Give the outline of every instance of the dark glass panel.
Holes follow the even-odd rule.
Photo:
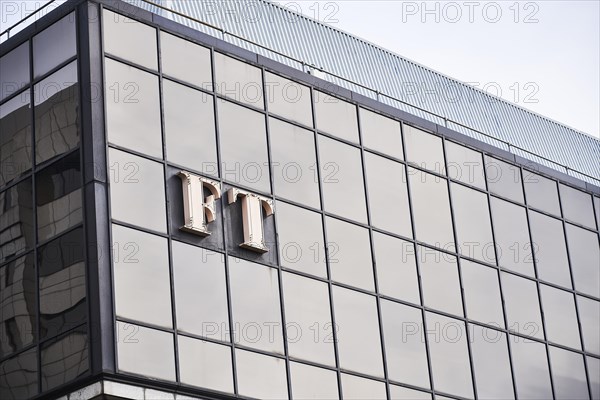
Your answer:
[[[30,91],[26,91],[0,106],[0,187],[14,179],[19,177],[31,169],[32,163],[32,140],[31,117]]]
[[[41,76],[77,54],[76,13],[71,13],[37,35],[33,37],[33,60],[34,78]]]
[[[34,397],[38,392],[38,372],[37,349],[32,349],[0,363],[0,397],[4,400],[20,400]]]
[[[88,372],[89,368],[89,340],[87,334],[87,327],[83,326],[65,335],[47,342],[42,345],[41,350],[41,373],[42,391],[47,391],[66,383],[74,380]]]
[[[18,91],[29,83],[30,79],[29,45],[29,41],[27,41],[0,58],[0,71],[3,71],[0,75],[0,101]]]
[[[0,193],[0,263],[33,247],[35,238],[34,225],[33,205],[32,180],[28,179]]]

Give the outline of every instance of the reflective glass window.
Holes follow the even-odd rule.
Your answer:
[[[412,231],[408,199],[407,185],[404,165],[367,152],[365,157],[367,184],[369,199],[371,222],[373,226],[407,237],[412,237]]]
[[[447,183],[446,180],[439,178],[433,175],[422,172],[412,168],[408,168],[409,182],[411,192],[413,215],[417,240],[423,241],[435,246],[451,251],[455,249]]]
[[[479,152],[460,145],[450,141],[446,141],[445,144],[448,172],[449,177],[467,184],[475,186],[483,190],[487,189],[486,188],[483,160],[482,154]]]
[[[40,163],[67,152],[78,146],[80,141],[79,122],[79,86],[77,82],[77,63],[74,61],[34,86],[36,163]]]
[[[218,340],[229,341],[229,328],[224,258],[222,254],[201,248],[172,241],[172,254],[175,300],[178,330]]]
[[[522,203],[524,202],[523,189],[521,178],[520,168],[511,164],[489,157],[485,157],[485,166],[488,188],[491,192],[509,199]]]
[[[312,127],[313,123],[310,88],[266,71],[265,79],[267,98],[269,113],[281,116],[307,126]]]
[[[462,276],[462,281],[468,318],[476,320],[480,322],[504,328],[504,321],[498,274],[496,269],[487,267],[461,258],[460,265]]]
[[[457,259],[454,256],[421,246],[417,249],[422,282],[424,302],[425,306],[433,308],[453,314],[463,316],[463,309]]]
[[[83,218],[82,201],[82,182],[79,150],[62,159],[37,173],[36,179],[37,232],[39,241],[51,238],[82,222]]]
[[[313,132],[298,127],[273,118],[269,118],[270,143],[272,155],[272,165],[274,177],[274,190],[276,195],[300,203],[316,208],[320,208],[320,200],[318,182],[318,174],[316,162],[315,141]]]
[[[165,79],[163,85],[165,135],[167,160],[202,173],[218,176],[213,96],[204,93]]]
[[[41,346],[40,360],[41,366],[41,390],[46,391],[60,386],[77,378],[86,373],[89,369],[89,340],[86,327],[80,327],[65,335],[47,342]]]
[[[545,338],[542,325],[537,286],[535,282],[530,280],[506,273],[501,273],[501,280],[505,303],[508,326],[509,330],[525,335],[533,336],[541,339]]]
[[[471,346],[478,398],[491,400],[498,399],[513,399],[514,397],[506,334],[502,332],[476,325],[470,325],[471,331]]]
[[[381,300],[382,322],[384,337],[388,377],[392,380],[417,386],[429,388],[430,387],[428,366],[421,310],[386,300]]]
[[[537,270],[539,279],[560,285],[566,287],[571,288],[571,276],[570,276],[563,225],[560,220],[532,211],[529,215],[535,260],[537,265]]]
[[[493,264],[496,262],[488,201],[486,194],[451,182],[452,201],[459,251],[463,255]]]
[[[38,373],[37,348],[24,352],[12,358],[0,362],[0,398],[7,400],[17,400],[34,397],[38,392]]]
[[[600,197],[598,197],[594,196],[593,200],[594,204],[595,214],[597,226],[598,229],[600,229]]]
[[[583,356],[579,354],[551,346],[549,347],[552,375],[555,395],[555,399],[569,400],[578,399],[588,399],[589,397]]]
[[[283,287],[288,345],[288,349],[290,356],[331,366],[335,366],[333,342],[333,329],[330,310],[328,285],[323,282],[284,272],[283,277]]]
[[[375,297],[339,287],[334,286],[333,294],[340,368],[360,372],[379,377],[383,377],[383,366],[377,309]]]
[[[152,27],[108,10],[104,8],[103,13],[104,52],[106,52],[154,70],[158,70],[157,51],[157,40],[156,29]]]
[[[386,390],[385,383],[356,376],[342,373],[341,376],[341,381],[343,396],[344,400],[363,400],[367,399],[374,400],[386,400]]]
[[[515,384],[517,391],[517,395],[519,399],[548,399],[553,398],[550,379],[546,350],[544,344],[518,337],[510,336],[513,367],[515,378]]]
[[[37,250],[39,277],[38,286],[39,290],[40,334],[40,339],[54,336],[84,322],[87,317],[85,262],[84,252],[85,246],[82,228],[78,228],[52,241]]]
[[[270,399],[277,400],[288,399],[288,392],[286,374],[285,360],[239,349],[235,349],[236,363],[236,368],[239,394],[246,396],[263,399]]]
[[[409,242],[376,232],[373,232],[373,237],[379,292],[382,294],[410,302],[416,304],[420,304],[420,300],[414,244]]]
[[[143,376],[147,378],[152,378],[170,381],[175,381],[175,367],[173,334],[157,330],[117,321],[116,325],[117,355],[117,363],[119,371]]]
[[[0,187],[30,170],[32,165],[32,142],[31,111],[29,91],[25,91],[22,95],[19,95],[0,106]]]
[[[162,70],[163,74],[167,75],[208,90],[212,90],[212,76],[211,57],[209,49],[165,32],[160,31],[161,54]],[[185,62],[182,62],[181,57],[185,53]]]
[[[592,399],[596,400],[600,398],[600,359],[587,356],[586,358],[588,369],[588,376],[592,394]]]
[[[236,258],[229,257],[229,269],[231,289],[231,305],[234,323],[239,331],[234,338],[237,343],[267,351],[275,352],[283,354],[283,342],[281,318],[281,310],[279,293],[278,270]]]
[[[368,148],[389,155],[398,159],[403,159],[403,149],[400,122],[363,108],[359,108],[360,121],[363,145]]]
[[[259,108],[264,108],[263,93],[262,73],[260,69],[249,64],[224,55],[220,53],[215,53],[215,83],[217,92],[236,101],[252,105]]]
[[[3,262],[12,257],[33,248],[35,239],[34,224],[33,201],[33,193],[32,180],[28,179],[19,183],[0,193],[0,262]]]
[[[394,385],[390,385],[389,390],[390,388],[390,400],[431,400],[431,394],[429,393],[419,391],[400,386]]]
[[[358,128],[358,123],[356,109],[356,105],[322,92],[314,91],[315,115],[317,129],[321,131],[354,143],[359,143]]]
[[[109,149],[110,185],[111,210],[112,218],[118,220],[161,232],[166,232],[166,208],[164,194],[164,173],[162,164],[115,149]]]
[[[523,181],[528,205],[534,208],[556,215],[560,217],[561,215],[558,193],[557,182],[526,170],[523,170]]]
[[[0,76],[0,101],[1,101],[18,91],[29,83],[30,79],[29,41],[27,41],[20,45],[0,58],[0,69],[2,73]]]
[[[573,294],[568,292],[545,285],[540,286],[545,322],[547,339],[552,342],[577,349],[581,349],[581,345],[574,299]]]
[[[442,142],[442,138],[413,127],[408,125],[404,125],[404,137],[406,149],[407,162],[413,165],[441,174],[446,174],[446,172]]]
[[[106,129],[109,142],[127,148],[155,157],[162,158],[162,141],[158,77],[133,67],[105,58],[105,73],[106,79],[105,90],[106,112]]]
[[[229,347],[187,337],[183,336],[178,336],[178,342],[180,377],[180,381],[185,384],[224,392],[233,393],[233,377],[231,351]]]
[[[37,35],[33,37],[33,62],[34,78],[37,78],[53,69],[55,67],[77,54],[76,13],[71,13]]]
[[[431,360],[434,385],[437,390],[469,398],[473,398],[473,391],[469,358],[466,335],[466,328],[463,322],[432,313],[426,312],[427,333]]]
[[[337,379],[337,375],[335,371],[315,367],[304,364],[294,362],[290,362],[290,370],[292,391],[292,395],[294,399],[334,400],[339,398]]]
[[[577,296],[577,301],[580,321],[585,349],[588,352],[600,355],[600,327],[598,323],[600,316],[600,302],[580,296]]]
[[[358,287],[367,290],[374,291],[374,282],[371,249],[369,235],[369,231],[365,228],[333,218],[326,217],[327,243],[331,280]]]
[[[596,229],[596,226],[594,222],[594,214],[591,195],[560,183],[559,187],[564,218],[592,229]]]
[[[223,179],[248,186],[264,192],[270,192],[270,181],[265,120],[264,115],[233,103],[220,100],[218,104],[219,133],[221,144],[221,155],[222,169],[221,174]]]
[[[365,195],[360,150],[337,141],[319,135],[318,140],[321,182],[325,210],[363,223],[367,222]]]
[[[566,226],[566,232],[572,271],[576,290],[596,297],[600,297],[600,270],[597,265],[600,265],[600,249],[597,234],[567,223]]]

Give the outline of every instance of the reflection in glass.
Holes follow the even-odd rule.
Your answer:
[[[30,170],[32,165],[32,141],[30,93],[28,90],[19,95],[0,106],[0,187]]]
[[[87,327],[83,326],[63,336],[45,343],[41,347],[41,391],[47,391],[71,381],[79,377],[88,372],[89,368],[89,340],[87,334]]]
[[[231,393],[234,393],[233,384],[233,377],[231,351],[229,347],[220,345],[183,336],[179,336],[178,340],[180,375],[180,381],[185,384]]]
[[[592,395],[592,399],[596,400],[600,398],[600,359],[587,356],[586,360],[588,368],[588,376],[590,383]]]
[[[515,378],[515,384],[517,391],[517,395],[519,399],[548,399],[553,398],[552,392],[545,345],[537,342],[513,336],[510,336],[513,367]]]
[[[338,399],[339,397],[336,372],[326,369],[313,367],[308,365],[294,362],[290,362],[291,381],[292,391],[292,395],[294,399],[308,399],[331,400]]]
[[[312,128],[313,123],[310,88],[266,71],[265,78],[268,108],[270,114],[278,115]]]
[[[433,308],[453,314],[463,316],[463,309],[457,259],[454,256],[421,246],[417,250],[423,289],[424,305]]]
[[[215,83],[217,92],[236,101],[248,104],[260,108],[264,108],[263,93],[262,73],[260,69],[249,64],[224,55],[220,53],[215,52],[214,60],[215,66]]]
[[[534,257],[536,262],[538,275],[539,279],[570,288],[572,287],[563,228],[562,221],[531,211],[529,215],[534,252]]]
[[[545,285],[540,285],[540,288],[545,321],[547,339],[552,342],[577,349],[581,349],[581,345],[574,299],[573,294],[568,292]]]
[[[383,378],[383,366],[378,317],[375,297],[339,287],[334,286],[333,293],[340,367],[344,369],[355,371]]]
[[[55,67],[77,54],[76,13],[71,13],[37,35],[33,37],[33,62],[34,78],[37,78],[53,69]]]
[[[598,298],[600,295],[600,270],[597,265],[600,265],[600,249],[597,234],[567,223],[566,226],[566,232],[572,271],[576,290]]]
[[[505,309],[508,325],[508,329],[519,334],[532,336],[541,339],[545,338],[544,337],[537,287],[535,282],[530,280],[506,273],[501,273],[501,280],[505,303]]]
[[[405,140],[407,163],[444,175],[446,172],[442,142],[442,138],[413,127],[408,125],[404,125],[404,138]]]
[[[498,274],[497,270],[461,258],[460,263],[462,275],[462,280],[468,318],[484,323],[504,328],[504,321]]]
[[[412,230],[410,216],[405,170],[404,165],[367,152],[365,158],[368,191],[371,214],[371,224],[376,227],[407,237],[412,237]],[[394,176],[394,180],[389,178]]]
[[[474,367],[478,398],[491,400],[500,399],[513,399],[514,397],[506,334],[489,328],[485,328],[477,325],[470,325],[471,331],[471,347]]]
[[[558,190],[556,181],[552,180],[526,170],[523,170],[523,181],[528,205],[532,207],[552,214],[560,217],[561,215],[559,200],[558,195]]]
[[[394,385],[390,385],[390,400],[431,400],[431,394],[415,390],[400,386]]]
[[[38,252],[40,323],[40,339],[54,336],[84,322],[87,315],[85,261],[84,255],[85,247],[83,232],[83,228],[78,228],[54,240],[40,248]]]
[[[488,188],[491,192],[517,202],[524,203],[523,192],[523,187],[521,181],[521,177],[520,168],[511,164],[489,157],[485,157],[485,166]]]
[[[403,159],[403,149],[400,122],[363,108],[359,108],[360,121],[363,145],[367,148],[386,154],[398,159]]]
[[[368,230],[357,225],[352,224],[330,217],[326,217],[327,243],[330,271],[332,280],[367,290],[374,291],[374,282],[371,249]]]
[[[81,223],[83,219],[82,198],[82,183],[79,150],[54,163],[36,174],[36,196],[38,241],[49,239]]]
[[[32,188],[32,179],[27,179],[0,193],[0,262],[3,262],[12,257],[32,248],[35,240],[33,207]]]
[[[112,229],[115,297],[116,311],[118,316],[169,328],[172,326],[171,297],[167,240],[163,238],[132,229],[113,224]]]
[[[168,80],[163,80],[163,86],[165,135],[167,159],[171,162],[178,164],[190,169],[214,176],[218,176],[218,165],[217,160],[213,96],[204,93],[184,86]]]
[[[598,320],[600,316],[600,302],[586,298],[581,296],[577,296],[577,300],[579,315],[581,326],[585,351],[600,355],[600,327],[598,324]]]
[[[211,57],[209,49],[160,30],[161,58],[163,74],[170,76],[195,85],[208,90],[212,89]],[[185,62],[181,62],[181,55],[185,53]]]
[[[355,105],[325,93],[317,91],[314,91],[315,114],[316,126],[318,130],[348,141],[355,143],[359,143],[357,114]]]
[[[239,349],[235,349],[236,367],[239,394],[246,396],[263,399],[281,400],[288,399],[288,390],[287,386],[285,360]]]
[[[559,188],[562,204],[564,218],[592,229],[596,229],[596,226],[594,222],[594,214],[591,196],[588,194],[568,186],[559,183]]]
[[[551,346],[549,347],[552,375],[554,387],[555,398],[561,400],[589,399],[589,395],[588,391],[587,382],[585,378],[586,374],[582,355],[562,349]]]
[[[422,315],[421,310],[385,300],[381,300],[382,323],[384,335],[388,376],[392,380],[426,388],[430,387],[427,357],[425,345]]]
[[[367,399],[372,400],[386,400],[386,392],[385,383],[356,376],[343,373],[341,375],[341,381],[343,396],[344,400],[363,400]]]
[[[38,371],[37,360],[37,351],[35,348],[8,359],[0,362],[0,397],[4,400],[17,400],[34,397],[38,391],[38,380],[37,375]]]
[[[79,89],[77,73],[77,62],[74,61],[34,86],[36,164],[43,162],[65,153],[78,146],[80,141],[79,112]]]
[[[445,145],[449,177],[467,184],[475,186],[483,190],[486,190],[482,153],[446,140]]]
[[[1,101],[18,91],[29,83],[30,79],[29,45],[29,40],[22,44],[0,58],[0,70],[3,72],[0,75],[0,101]]]

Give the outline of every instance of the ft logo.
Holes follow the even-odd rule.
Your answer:
[[[187,232],[206,237],[212,233],[208,229],[208,224],[216,219],[215,201],[221,197],[221,187],[220,183],[182,170],[178,175],[182,181],[184,216],[185,224],[180,229]],[[268,248],[265,243],[262,208],[266,217],[274,213],[272,200],[240,189],[233,188],[227,191],[227,200],[229,205],[241,199],[244,240],[240,247],[260,253],[268,252]],[[210,192],[209,196],[204,197],[204,187]]]

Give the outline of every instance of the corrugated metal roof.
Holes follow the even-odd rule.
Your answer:
[[[600,180],[600,140],[434,71],[366,41],[265,0],[196,1],[192,0],[161,0],[163,6],[214,26],[219,29],[211,28],[170,12],[162,11],[163,16],[296,68],[306,70],[307,66],[313,66],[325,72],[324,79],[437,123],[547,166],[596,184],[600,182],[572,171],[572,169]],[[128,0],[148,10],[143,0]]]

